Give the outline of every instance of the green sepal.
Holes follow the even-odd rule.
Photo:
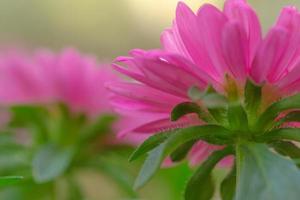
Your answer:
[[[296,94],[298,95],[291,96],[283,99],[279,101],[274,103],[267,108],[259,117],[255,125],[255,130],[258,131],[267,130],[271,128],[276,118],[282,112],[291,109],[299,109],[300,107],[300,94]]]
[[[185,115],[188,114],[194,113],[198,115],[199,118],[207,122],[210,121],[210,120],[206,112],[202,110],[200,106],[196,103],[190,102],[184,102],[179,104],[174,107],[171,113],[171,121],[176,121]]]
[[[180,161],[185,158],[188,153],[193,146],[197,141],[198,140],[192,140],[190,141],[189,141],[183,144],[170,154],[170,157],[173,162],[177,162]]]
[[[135,160],[141,156],[145,154],[159,145],[163,142],[169,137],[171,132],[163,132],[151,136],[147,139],[140,145],[135,149],[135,150],[130,156],[129,160],[130,162]]]
[[[155,148],[150,151],[135,182],[134,186],[136,189],[142,187],[155,173],[159,168],[164,158],[175,150],[181,145],[189,141],[202,139],[216,142],[219,144],[223,144],[228,143],[231,139],[230,135],[230,131],[221,126],[213,125],[205,125],[199,126],[189,127],[184,129],[180,129],[170,135],[165,141]]]
[[[222,198],[222,200],[234,200],[235,191],[236,185],[236,167],[234,166],[228,174],[221,183],[220,189],[220,193]]]
[[[234,153],[234,149],[230,146],[220,150],[216,151],[211,154],[207,159],[196,171],[188,182],[188,183],[185,190],[185,200],[207,200],[211,199],[214,193],[214,184],[212,178],[211,173],[216,164],[225,157],[229,155]]]
[[[300,142],[300,129],[298,128],[281,128],[279,129],[275,129],[269,132],[267,132],[260,136],[256,137],[256,140],[259,142],[269,142],[283,140],[289,140],[296,141]]]
[[[252,82],[252,81],[248,79],[245,86],[244,95],[244,100],[245,108],[247,111],[249,119],[249,122],[254,122],[261,104],[262,96],[262,86],[257,85]]]
[[[229,107],[228,108],[228,115],[227,113],[229,125],[232,130],[237,130],[244,131],[244,132],[248,131],[248,120],[247,115],[243,107],[238,103],[230,103]]]

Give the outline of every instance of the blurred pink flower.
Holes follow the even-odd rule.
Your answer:
[[[117,80],[117,77],[108,66],[97,64],[95,57],[81,55],[75,50],[71,49],[67,49],[57,54],[45,50],[37,51],[34,55],[30,56],[20,51],[8,51],[0,53],[0,100],[1,104],[22,104],[26,103],[47,104],[51,104],[61,102],[65,104],[74,111],[83,112],[90,115],[94,115],[106,112],[112,112],[111,107],[108,101],[108,96],[106,88],[104,86],[104,82],[108,81]]]
[[[260,23],[254,10],[243,0],[226,0],[223,12],[212,5],[207,4],[200,7],[196,14],[182,2],[178,4],[175,19],[171,28],[165,30],[161,37],[162,49],[146,51],[138,49],[130,51],[130,57],[119,57],[115,60],[123,65],[114,64],[115,69],[121,73],[135,80],[123,82],[109,83],[108,87],[113,93],[111,102],[119,113],[136,119],[136,123],[132,124],[121,132],[120,135],[143,133],[150,135],[164,130],[204,123],[192,115],[183,118],[176,122],[170,122],[170,113],[173,107],[179,103],[190,100],[187,94],[189,88],[196,86],[201,89],[205,89],[208,85],[212,85],[219,93],[225,93],[227,86],[225,75],[230,76],[237,84],[242,89],[247,78],[252,79],[255,83],[264,85],[263,91],[264,99],[275,100],[283,95],[288,95],[300,91],[300,14],[294,7],[287,7],[283,9],[277,21],[263,39]],[[200,141],[191,150],[190,157],[193,164],[201,162],[212,150],[222,148],[221,146],[214,146]]]

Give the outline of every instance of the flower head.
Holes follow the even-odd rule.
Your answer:
[[[162,34],[161,39],[162,48],[148,51],[137,49],[131,51],[129,57],[118,57],[113,67],[121,73],[133,79],[134,81],[117,82],[108,84],[108,87],[113,93],[111,102],[117,111],[122,114],[137,119],[136,123],[119,134],[123,135],[135,133],[152,134],[191,126],[209,124],[203,115],[189,114],[172,121],[170,115],[176,106],[184,102],[194,102],[207,114],[212,116],[214,123],[220,123],[230,129],[233,122],[228,122],[229,116],[228,106],[224,109],[225,117],[220,114],[215,114],[209,105],[225,97],[227,103],[232,104],[242,101],[249,101],[245,98],[247,92],[245,88],[253,86],[259,88],[256,108],[246,114],[250,125],[255,123],[256,114],[261,113],[270,105],[280,99],[299,92],[300,86],[300,78],[299,74],[300,66],[300,13],[293,7],[287,7],[283,9],[277,21],[267,34],[263,36],[258,18],[254,10],[243,0],[226,0],[223,11],[209,4],[204,5],[195,13],[181,1],[178,5],[175,19],[171,28],[166,29]],[[212,151],[224,147],[200,141],[195,143],[189,155],[193,163],[198,163],[208,156]],[[209,88],[213,90],[216,98],[206,98]],[[196,87],[199,98],[193,99],[192,94]]]
[[[107,91],[104,86],[104,82],[113,80],[117,80],[117,77],[107,66],[98,64],[95,58],[90,56],[82,56],[75,50],[71,49],[67,49],[58,54],[45,50],[38,51],[31,56],[25,54],[20,51],[11,51],[3,52],[0,56],[0,95],[1,103],[10,105],[15,104],[32,104],[36,103],[45,105],[49,104],[62,103],[66,105],[72,110],[78,112],[82,112],[88,115],[94,115],[106,112],[111,112]]]

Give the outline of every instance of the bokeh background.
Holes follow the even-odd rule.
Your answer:
[[[108,61],[119,55],[126,54],[129,49],[136,48],[155,48],[159,47],[159,37],[162,30],[170,25],[175,14],[177,0],[164,0],[160,1],[154,0],[41,0],[0,0],[0,40],[2,45],[7,44],[20,44],[31,48],[44,46],[55,49],[59,49],[66,46],[73,46],[83,51],[97,54],[99,58],[104,59]],[[276,18],[281,7],[288,4],[300,6],[299,0],[248,0],[256,9],[262,21],[265,30],[273,23]],[[224,0],[185,0],[195,11],[201,4],[209,2],[214,4],[221,8]]]
[[[159,40],[160,34],[165,27],[169,27],[175,14],[177,0],[61,0],[0,0],[0,43],[2,47],[21,46],[25,48],[33,49],[46,47],[55,50],[59,50],[65,47],[74,47],[83,52],[94,54],[101,60],[109,62],[118,55],[126,55],[129,50],[135,48],[151,49],[160,47]],[[147,200],[172,199],[180,199],[181,190],[182,184],[189,175],[189,171],[187,166],[184,164],[170,170],[162,169],[155,179],[140,192],[143,199]],[[113,182],[103,175],[94,176],[93,172],[82,172],[81,177],[84,186],[90,195],[89,199],[108,200],[123,199],[122,194],[116,188]],[[257,11],[263,24],[264,31],[274,23],[281,7],[288,4],[300,7],[300,0],[248,0]],[[212,3],[222,9],[223,0],[186,0],[185,2],[195,10],[202,4],[207,2]],[[222,171],[216,176],[219,177],[223,175]]]

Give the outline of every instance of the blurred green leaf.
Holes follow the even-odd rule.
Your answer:
[[[131,161],[135,160],[139,157],[143,155],[149,151],[156,147],[163,142],[170,136],[170,132],[163,132],[151,136],[146,140],[138,147],[136,149],[132,154],[129,159],[129,161]]]
[[[5,186],[12,185],[17,183],[24,178],[21,176],[6,176],[4,177],[0,177],[0,186]]]
[[[108,115],[103,115],[99,116],[96,120],[89,125],[88,125],[81,131],[80,135],[79,142],[83,143],[91,140],[95,139],[97,136],[106,134],[111,132],[112,123],[116,121],[117,119],[117,117],[116,116],[107,114]]]
[[[48,115],[48,113],[46,109],[42,107],[38,106],[28,105],[19,105],[11,107],[11,109],[12,117],[10,122],[10,126],[14,127],[29,128],[32,130],[34,141],[39,144],[44,143],[47,139],[47,135],[48,131],[47,129],[46,118]]]
[[[68,200],[83,200],[84,198],[80,187],[77,182],[74,178],[69,177],[67,178],[68,188]]]
[[[70,164],[71,163],[74,152],[73,148],[69,147],[61,148],[55,145],[51,144],[47,144],[43,146],[42,146],[36,154],[35,154],[32,165],[33,171],[33,176],[36,182],[41,183],[47,182],[52,180],[61,175],[66,171]]]
[[[198,168],[189,181],[186,187],[185,192],[185,200],[207,200],[211,199],[214,193],[214,182],[213,184],[211,173],[216,164],[222,159],[228,155],[232,154],[233,152],[233,148],[229,146],[221,150],[216,151],[212,153],[202,165]]]
[[[132,187],[133,181],[132,177],[129,176],[128,173],[124,167],[120,166],[115,163],[111,163],[107,160],[103,159],[102,160],[98,160],[97,165],[98,169],[99,169],[113,180],[117,183],[119,187],[129,195],[129,197],[135,198],[137,195],[133,189]]]
[[[285,158],[270,151],[266,145],[253,143],[246,144],[242,144],[237,147],[237,179],[236,200],[265,200],[269,199],[276,200],[282,200],[284,199],[295,200],[299,199],[300,193],[300,172],[296,165],[292,161]]]

